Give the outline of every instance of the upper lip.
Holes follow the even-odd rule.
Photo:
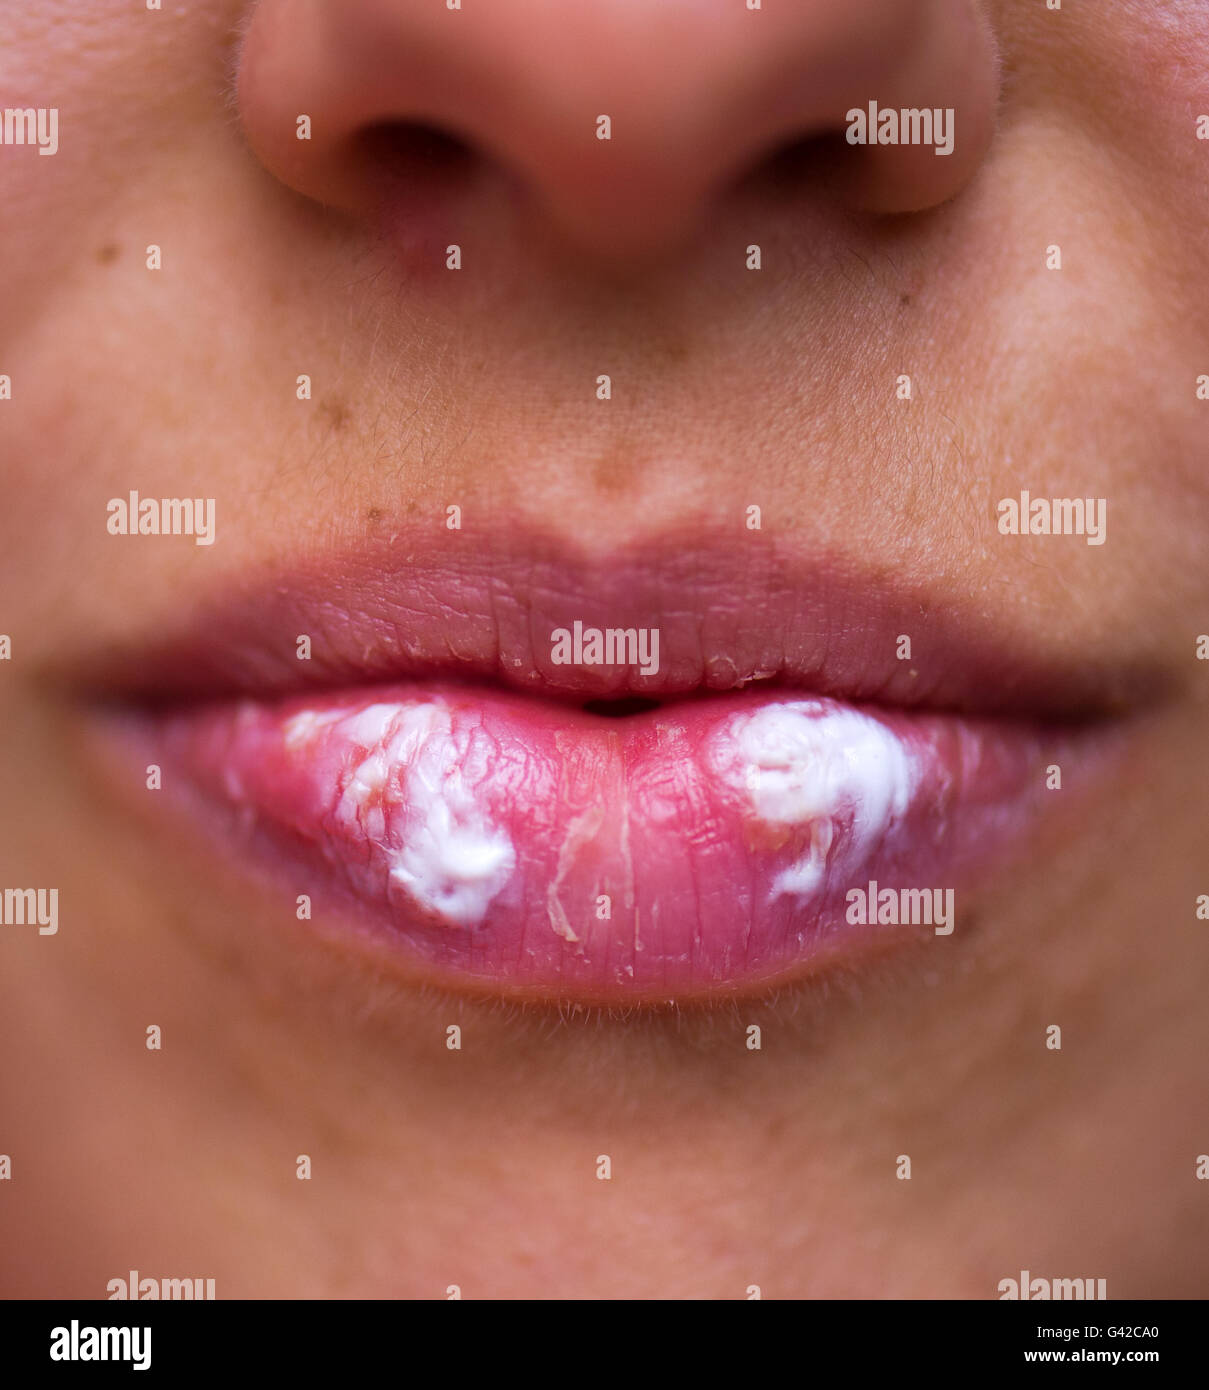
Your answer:
[[[71,681],[93,693],[153,702],[252,694],[261,696],[369,683],[438,677],[488,681],[543,697],[580,702],[635,694],[662,700],[759,684],[896,707],[1077,721],[1118,714],[1155,694],[1158,674],[1143,664],[1107,666],[1093,654],[1037,652],[1026,633],[998,621],[974,600],[909,585],[834,550],[804,557],[792,544],[744,536],[669,535],[600,556],[556,537],[502,526],[490,533],[412,531],[371,540],[353,549],[309,557],[286,572],[252,572],[186,611],[170,630],[109,640],[72,660]],[[626,667],[553,665],[551,633],[578,620],[586,626],[660,629],[660,668],[650,676]],[[302,637],[309,639],[309,659],[298,658]]]

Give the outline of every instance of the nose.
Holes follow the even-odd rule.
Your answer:
[[[997,44],[980,0],[467,0],[259,0],[245,36],[238,71],[239,110],[248,141],[263,165],[288,187],[326,206],[365,215],[402,202],[402,219],[425,217],[421,201],[444,197],[433,167],[469,163],[503,176],[531,214],[582,250],[609,256],[639,256],[668,248],[709,223],[711,202],[785,146],[823,136],[829,188],[849,204],[876,212],[916,212],[953,198],[977,172],[991,139],[998,89]]]

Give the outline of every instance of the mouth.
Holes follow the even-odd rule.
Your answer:
[[[983,617],[838,560],[675,539],[601,557],[531,534],[507,541],[463,532],[444,537],[395,536],[252,583],[192,615],[172,636],[110,649],[89,663],[89,689],[106,697],[100,727],[107,758],[128,785],[162,767],[166,792],[138,799],[149,819],[168,801],[171,821],[281,892],[282,919],[370,949],[406,977],[478,993],[607,1005],[703,1001],[757,992],[909,941],[960,942],[963,913],[986,875],[1074,804],[1068,785],[1087,786],[1109,766],[1126,716],[1148,690],[1144,674],[1037,658]]]

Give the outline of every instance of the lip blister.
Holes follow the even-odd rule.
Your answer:
[[[783,974],[816,954],[855,946],[861,934],[845,921],[845,894],[873,879],[888,886],[939,886],[1018,823],[1042,786],[1041,737],[1022,728],[945,716],[872,711],[832,700],[749,693],[668,705],[620,720],[501,691],[426,684],[210,706],[162,720],[155,737],[172,763],[319,904],[341,898],[339,913],[380,933],[427,966],[525,992],[627,998],[705,993]]]

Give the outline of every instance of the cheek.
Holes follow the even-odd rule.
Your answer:
[[[154,208],[157,171],[166,171],[190,156],[182,148],[204,124],[230,125],[223,98],[229,54],[242,4],[227,0],[210,5],[147,10],[142,0],[88,0],[87,5],[43,0],[36,6],[3,3],[4,44],[0,49],[0,106],[56,112],[57,150],[41,156],[36,148],[0,143],[0,234],[6,252],[0,264],[0,290],[8,308],[33,284],[63,281],[80,255],[80,239],[94,234],[104,240],[104,224],[129,205],[132,188],[150,186],[144,200]]]
[[[1177,206],[1209,206],[1209,138],[1198,138],[1198,118],[1209,114],[1209,3],[1205,0],[1174,0],[1158,5],[1149,0],[1115,0],[1111,7],[1081,6],[1067,2],[1063,10],[1030,17],[1026,27],[1034,45],[1027,62],[1050,76],[1047,85],[1038,87],[1046,104],[1070,113],[1092,143],[1117,164],[1128,184],[1165,189]]]

